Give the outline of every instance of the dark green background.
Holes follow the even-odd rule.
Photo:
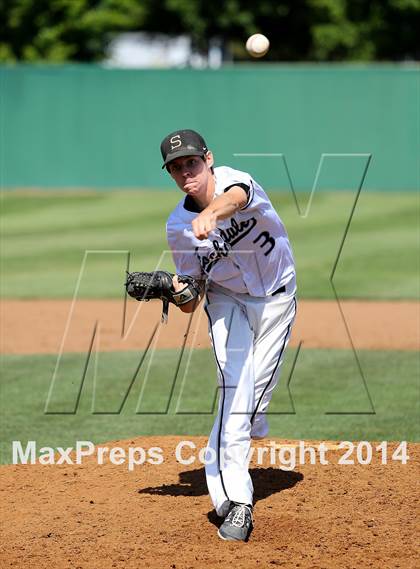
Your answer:
[[[14,66],[0,68],[2,120],[2,149],[1,182],[4,187],[165,187],[169,184],[166,172],[161,170],[159,146],[162,138],[174,129],[191,128],[201,131],[215,155],[217,164],[227,164],[250,172],[268,189],[289,189],[289,183],[282,158],[278,156],[249,158],[235,157],[234,153],[283,154],[286,158],[292,181],[297,190],[311,190],[322,154],[340,154],[345,156],[325,158],[317,184],[322,189],[352,189],[359,184],[366,158],[347,155],[372,154],[364,188],[379,190],[415,190],[418,186],[420,68],[416,64],[373,66],[363,65],[337,66],[319,65],[283,66],[263,64],[217,70],[113,70],[95,66],[74,65],[62,66]]]

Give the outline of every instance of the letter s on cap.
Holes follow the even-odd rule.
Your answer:
[[[171,146],[171,150],[173,150],[181,146],[182,144],[181,139],[179,134],[174,136],[170,139]]]

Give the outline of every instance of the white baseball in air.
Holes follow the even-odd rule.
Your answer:
[[[249,54],[253,57],[259,58],[264,56],[267,52],[269,48],[270,43],[267,37],[262,34],[258,33],[250,36],[246,43],[246,48]]]

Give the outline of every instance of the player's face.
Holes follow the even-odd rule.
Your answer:
[[[203,195],[207,190],[208,180],[211,175],[211,167],[213,164],[213,158],[211,152],[208,152],[204,159],[200,156],[196,155],[177,158],[168,164],[168,171],[180,189],[193,197]]]

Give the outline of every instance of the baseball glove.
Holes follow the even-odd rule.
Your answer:
[[[178,306],[185,304],[194,299],[198,298],[200,291],[200,282],[194,278],[187,275],[178,275],[178,281],[185,284],[184,288],[176,293],[172,280],[174,275],[166,271],[155,271],[153,272],[127,272],[127,279],[125,285],[128,294],[139,301],[148,301],[152,299],[161,299],[163,303],[162,316],[162,322],[167,322],[168,316],[168,304],[172,303]]]

